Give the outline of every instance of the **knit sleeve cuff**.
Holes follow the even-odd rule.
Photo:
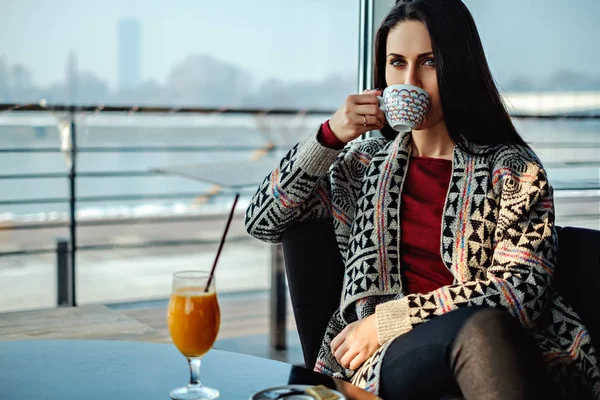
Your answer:
[[[395,338],[411,330],[412,328],[409,317],[409,311],[408,300],[406,297],[401,299],[389,301],[382,304],[377,305],[375,314],[376,316],[378,340],[381,345],[385,344],[390,340]]]
[[[319,176],[325,174],[342,151],[342,149],[331,149],[324,146],[318,141],[317,137],[318,131],[316,131],[301,142],[298,147],[297,159],[297,164],[306,172],[312,175]]]
[[[337,138],[331,129],[329,119],[322,124],[317,136],[318,141],[324,146],[331,149],[336,149],[340,150],[344,148],[346,144]]]

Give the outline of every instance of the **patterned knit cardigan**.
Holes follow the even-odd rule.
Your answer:
[[[567,393],[585,391],[600,399],[600,374],[589,334],[576,313],[552,288],[557,242],[554,220],[553,194],[544,169],[533,152],[521,146],[508,145],[496,147],[486,155],[473,156],[455,147],[453,154],[453,170],[443,214],[441,233],[441,258],[454,277],[454,283],[426,294],[404,294],[400,273],[400,204],[402,187],[410,156],[410,134],[399,135],[394,142],[378,138],[352,142],[341,151],[322,147],[313,134],[290,150],[277,167],[266,178],[256,192],[246,212],[246,228],[251,235],[268,242],[279,242],[284,230],[296,221],[332,217],[339,248],[345,264],[345,274],[339,310],[331,318],[315,368],[319,372],[348,380],[378,394],[381,361],[392,339],[437,316],[458,308],[473,305],[486,305],[507,310],[535,337],[555,378]],[[376,316],[378,337],[381,347],[356,371],[346,370],[337,363],[329,348],[331,340],[348,324],[374,312]]]

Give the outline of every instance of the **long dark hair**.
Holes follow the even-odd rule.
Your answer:
[[[429,31],[436,60],[437,79],[445,123],[451,137],[455,144],[465,151],[473,153],[471,144],[485,145],[516,144],[527,146],[516,130],[502,101],[490,71],[473,17],[461,0],[399,0],[384,20],[376,36],[375,51],[374,86],[382,89],[388,86],[385,79],[386,57],[386,47],[389,31],[399,23],[405,21],[422,21]],[[380,131],[385,138],[391,140],[398,134],[387,125]]]

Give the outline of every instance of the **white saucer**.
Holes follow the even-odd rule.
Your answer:
[[[287,385],[268,388],[256,393],[250,397],[250,400],[270,400],[271,398],[264,395],[265,393],[270,392],[281,390],[283,394],[284,390],[294,389],[303,391],[314,386],[310,385],[305,385],[293,384],[291,385]],[[285,397],[281,400],[315,400],[315,398],[307,394],[298,394]],[[340,400],[346,400],[344,396],[340,393],[334,390],[330,389],[331,390],[340,397]]]

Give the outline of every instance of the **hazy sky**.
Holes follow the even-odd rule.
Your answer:
[[[22,63],[32,71],[35,82],[44,86],[64,79],[67,54],[72,49],[78,53],[79,68],[94,72],[115,87],[117,79],[117,22],[123,18],[134,17],[142,21],[142,74],[144,79],[152,78],[163,81],[172,67],[191,53],[207,54],[233,63],[250,71],[259,79],[275,77],[287,80],[319,79],[330,73],[354,74],[356,70],[358,0],[101,0],[0,0],[0,53],[11,63]],[[466,0],[478,24],[493,71],[501,83],[517,75],[545,78],[560,68],[595,76],[600,76],[600,22],[600,0]]]

